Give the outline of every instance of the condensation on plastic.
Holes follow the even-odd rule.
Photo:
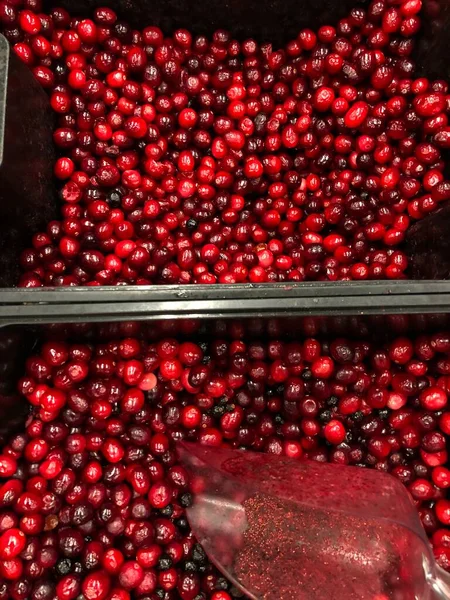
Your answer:
[[[193,505],[187,509],[187,516],[193,532],[210,558],[228,578],[253,600],[289,600],[294,592],[299,600],[373,600],[377,598],[415,598],[423,600],[447,600],[450,596],[450,575],[437,567],[416,509],[404,486],[392,476],[373,470],[296,460],[274,455],[228,449],[211,448],[182,442],[178,446],[179,458],[191,474],[194,493]]]

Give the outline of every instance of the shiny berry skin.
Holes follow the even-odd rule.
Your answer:
[[[345,126],[350,129],[354,129],[359,127],[364,122],[368,115],[369,109],[368,104],[362,101],[358,101],[352,106],[350,108],[346,114],[344,120]]]
[[[81,590],[80,582],[78,577],[74,575],[66,575],[59,580],[56,586],[56,592],[58,597],[62,600],[75,600],[79,594]]]
[[[23,566],[22,561],[18,558],[12,558],[14,559],[4,560],[0,563],[0,574],[3,580],[13,581],[19,579],[23,572]]]
[[[314,376],[318,378],[322,378],[327,379],[331,376],[334,368],[333,361],[327,357],[323,357],[313,362],[311,366],[311,370]]]
[[[448,400],[446,392],[441,388],[435,387],[431,387],[422,391],[420,396],[420,400],[422,405],[428,410],[435,411],[442,410],[447,404]]]
[[[162,377],[167,380],[171,380],[178,379],[181,375],[182,371],[182,367],[179,361],[174,359],[168,359],[161,362],[160,368],[160,372]]]
[[[181,417],[183,425],[186,429],[191,429],[195,428],[199,426],[201,422],[201,411],[195,406],[186,406],[183,410]]]
[[[137,561],[128,561],[123,564],[120,570],[118,578],[121,587],[127,590],[137,588],[144,578],[144,571]]]
[[[432,476],[432,480],[436,486],[442,489],[446,489],[450,487],[450,470],[445,467],[438,466],[433,469]]]
[[[16,528],[12,528],[4,532],[0,537],[0,557],[4,560],[8,560],[17,557],[21,553],[25,546],[26,542],[26,538],[23,532]]]
[[[162,509],[170,503],[172,496],[171,490],[166,484],[162,483],[157,483],[152,486],[149,491],[148,497],[151,505],[155,508]]]
[[[436,515],[439,521],[445,525],[449,526],[450,522],[450,501],[441,499],[437,502],[436,507]]]
[[[324,428],[324,435],[328,442],[334,445],[338,445],[344,441],[346,434],[344,426],[340,422],[335,420],[331,420]]]
[[[428,93],[427,92],[418,95],[413,104],[415,109],[420,116],[425,117],[429,117],[434,116],[438,114],[444,110],[445,106],[445,96],[440,93]]]
[[[41,29],[41,23],[39,17],[30,10],[22,10],[19,15],[19,23],[22,30],[26,33],[31,35],[35,35],[39,33]]]
[[[16,460],[13,457],[0,454],[0,477],[7,478],[11,477],[15,473],[17,466]]]
[[[110,587],[110,580],[107,574],[101,571],[97,571],[88,575],[84,580],[82,584],[82,591],[86,600],[104,600],[107,598]]]
[[[411,341],[406,338],[399,338],[395,343],[391,345],[389,354],[391,359],[398,364],[404,364],[408,363],[411,359],[413,354],[413,349]]]

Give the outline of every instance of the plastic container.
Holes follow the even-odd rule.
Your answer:
[[[248,297],[247,314],[258,311],[273,315],[276,310],[318,309],[330,312],[343,310],[374,311],[386,308],[394,312],[405,309],[419,310],[430,304],[430,310],[445,310],[450,304],[445,295],[450,292],[450,283],[442,281],[450,277],[450,241],[447,233],[450,225],[450,207],[445,207],[411,228],[406,244],[413,280],[430,279],[440,283],[431,285],[413,282],[377,282],[341,284],[272,284],[235,286],[231,289],[223,286],[215,290],[201,286],[141,287],[103,288],[94,292],[85,288],[71,288],[61,291],[27,290],[10,290],[18,278],[18,255],[27,245],[32,234],[58,212],[51,176],[52,150],[51,132],[52,124],[45,93],[39,89],[28,70],[9,52],[4,40],[0,36],[0,279],[2,314],[9,319],[20,318],[34,319],[51,314],[59,319],[76,315],[89,314],[111,319],[120,309],[118,303],[130,302],[129,310],[136,316],[152,311],[160,313],[163,309],[161,302],[167,302],[167,311],[195,312],[210,303],[220,313],[231,313]],[[225,27],[241,39],[251,36],[260,40],[270,40],[276,46],[294,37],[300,28],[335,22],[360,2],[353,0],[230,0],[209,0],[207,9],[196,0],[66,0],[61,3],[76,14],[88,12],[100,5],[109,5],[134,24],[156,24],[168,32],[184,26],[196,33],[211,34],[216,28]],[[424,0],[422,33],[417,45],[416,58],[419,73],[432,77],[449,77],[447,32],[450,25],[450,3],[446,0]],[[187,298],[198,304],[195,309],[186,305]],[[43,310],[39,314],[37,302]],[[414,301],[406,299],[410,294]]]
[[[318,316],[294,317],[284,316],[280,310],[276,316],[247,318],[249,311],[245,301],[241,302],[241,318],[218,318],[218,312],[211,307],[200,310],[193,301],[185,300],[185,315],[180,311],[174,314],[140,314],[139,334],[155,340],[167,337],[199,341],[200,340],[238,339],[248,340],[289,339],[298,340],[311,336],[322,338],[342,337],[374,340],[378,338],[389,340],[402,335],[412,336],[430,332],[450,329],[450,314],[419,314],[383,315],[358,316],[347,310],[347,316]],[[86,312],[64,319],[52,316],[51,311],[44,317],[37,315],[31,320],[15,318],[16,325],[5,325],[0,328],[0,448],[13,431],[21,428],[26,418],[28,406],[16,390],[17,380],[24,372],[24,362],[42,341],[49,337],[77,341],[87,340],[94,342],[100,339],[130,336],[130,323],[137,315],[132,315],[125,304],[117,305],[113,323],[103,315],[103,319],[110,322],[97,324],[90,306],[82,305],[78,308]],[[240,314],[235,304],[234,315]],[[63,320],[62,324],[54,324],[58,320]],[[135,329],[131,335],[138,335]]]

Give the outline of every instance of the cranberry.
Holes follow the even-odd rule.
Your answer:
[[[343,442],[345,438],[346,434],[344,426],[339,421],[335,420],[331,420],[324,428],[324,435],[327,440],[333,445],[337,445]]]
[[[420,400],[425,409],[435,411],[442,410],[447,404],[447,395],[442,388],[431,386],[433,387],[423,390],[420,396]]]
[[[450,525],[450,501],[441,499],[436,504],[436,515],[440,522],[446,525]]]
[[[41,22],[39,18],[35,13],[30,10],[22,10],[19,14],[19,24],[22,30],[26,33],[32,35],[38,34],[41,30]]]
[[[322,357],[313,362],[311,366],[311,371],[315,377],[328,379],[332,374],[334,366],[333,362],[330,358],[326,357]]]
[[[17,462],[13,457],[0,454],[0,477],[5,478],[10,477],[15,474],[17,467]]]
[[[123,564],[120,570],[119,575],[119,582],[122,587],[127,590],[133,589],[139,586],[142,582],[144,578],[144,571],[140,565],[137,561],[128,561]]]
[[[110,580],[106,573],[101,571],[97,571],[89,574],[84,580],[82,586],[82,592],[87,600],[105,600],[108,595],[110,587]]]
[[[429,117],[434,116],[438,114],[444,110],[445,106],[445,96],[440,93],[430,93],[426,92],[418,95],[415,99],[413,104],[415,109],[420,116],[425,117]]]
[[[163,508],[169,504],[171,500],[172,493],[170,488],[164,483],[157,483],[152,486],[148,494],[151,505],[156,508]]]
[[[26,538],[24,534],[21,530],[15,528],[11,528],[3,533],[0,537],[0,555],[2,559],[7,560],[17,557],[22,551],[25,547],[26,542]]]
[[[56,586],[57,596],[63,600],[74,600],[79,594],[81,590],[79,579],[76,575],[66,575],[60,579]]]
[[[346,113],[344,122],[347,128],[352,129],[359,128],[366,119],[368,115],[369,111],[369,106],[365,102],[359,101],[354,104]]]
[[[450,470],[444,467],[438,466],[433,469],[432,476],[433,483],[438,487],[442,489],[450,488]]]

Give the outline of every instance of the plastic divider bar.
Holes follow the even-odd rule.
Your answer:
[[[199,286],[138,286],[91,288],[53,288],[28,290],[6,289],[0,291],[0,325],[13,324],[94,321],[116,321],[120,320],[197,318],[302,316],[313,315],[333,315],[445,313],[450,312],[450,282],[421,281],[383,282],[333,282],[290,284],[258,284]]]

